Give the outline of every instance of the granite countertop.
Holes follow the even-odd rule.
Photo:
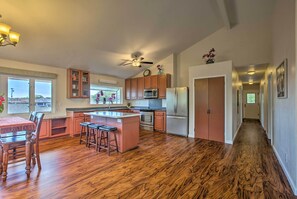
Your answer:
[[[121,112],[107,111],[97,111],[99,112],[95,112],[83,113],[86,115],[96,116],[100,117],[113,118],[118,119],[130,117],[140,116],[140,114],[138,113],[125,113]]]
[[[111,108],[105,107],[94,107],[78,108],[66,108],[66,111],[80,112],[89,111],[107,111],[122,110],[124,109],[129,110],[127,109],[136,110],[153,110],[151,111],[158,110],[166,110],[166,108],[164,107],[154,107],[138,106],[133,106],[129,108],[126,107],[128,106],[122,106],[118,107],[109,107]]]

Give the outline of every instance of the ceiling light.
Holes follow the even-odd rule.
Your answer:
[[[0,23],[0,46],[4,46],[11,45],[15,46],[19,41],[20,34],[16,32],[11,31],[10,32],[11,28],[9,25],[2,23]],[[0,18],[2,17],[0,14]]]
[[[140,65],[140,60],[138,59],[133,59],[132,62],[132,66],[134,66],[139,67]]]
[[[250,75],[254,75],[255,73],[255,71],[251,70],[252,71],[248,71],[247,74]]]
[[[253,80],[251,78],[249,81],[250,86],[251,85],[253,84]]]

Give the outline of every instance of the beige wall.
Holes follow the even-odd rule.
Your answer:
[[[251,64],[270,63],[271,59],[272,47],[271,36],[272,38],[271,29],[271,22],[267,19],[263,21],[259,20],[257,23],[251,24],[239,24],[230,30],[223,28],[204,39],[198,42],[189,48],[177,55],[177,86],[188,86],[188,72],[189,66],[192,66],[204,64],[202,57],[212,47],[216,49],[216,62],[228,60],[232,60],[234,66],[246,66]]]
[[[296,14],[297,6],[294,0],[277,0],[276,3],[273,19],[273,57],[271,65],[267,69],[265,76],[261,83],[263,87],[265,101],[264,105],[265,111],[264,125],[267,130],[267,104],[268,100],[267,95],[268,75],[272,73],[273,83],[273,88],[274,120],[273,147],[279,161],[292,187],[293,191],[297,194],[297,144],[296,99],[297,92],[296,79],[296,33],[297,33],[296,29],[297,25]],[[276,73],[275,75],[276,68],[286,57],[288,60],[288,98],[284,99],[277,98],[276,87]]]
[[[87,107],[99,107],[105,105],[90,105],[89,99],[69,99],[65,96],[67,96],[67,86],[66,88],[67,81],[66,76],[67,78],[67,70],[63,68],[60,68],[42,65],[32,64],[8,60],[0,59],[0,66],[5,67],[20,69],[28,70],[45,72],[54,73],[58,75],[57,79],[54,82],[55,85],[53,91],[53,98],[55,106],[52,114],[59,115],[65,115],[66,113],[65,108]],[[104,79],[111,79],[118,82],[116,86],[124,87],[124,79],[95,74],[91,74],[90,79],[92,83],[98,83],[99,79],[103,78]],[[0,92],[7,91],[7,83],[5,79],[1,75],[0,82]],[[0,115],[3,116],[7,114],[6,110]],[[25,118],[28,115],[23,115]],[[125,105],[125,100],[124,103]],[[49,115],[51,114],[46,114]]]

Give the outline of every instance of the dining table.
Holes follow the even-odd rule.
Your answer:
[[[36,127],[36,125],[34,122],[24,118],[15,116],[12,116],[8,117],[0,117],[0,133],[2,137],[4,133],[5,135],[3,136],[18,136],[17,132],[24,132],[26,133],[21,135],[26,135],[26,143],[25,147],[26,153],[25,151],[26,157],[26,173],[28,177],[30,176],[31,168],[31,144],[32,132],[34,132]],[[3,147],[3,158],[8,158],[6,153],[8,153],[8,148],[4,149]],[[2,165],[0,165],[0,169],[2,170]],[[2,172],[8,173],[7,172],[7,171],[8,170]],[[6,164],[6,169],[7,169],[7,165]]]

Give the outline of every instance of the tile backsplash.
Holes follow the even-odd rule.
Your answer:
[[[131,103],[131,106],[136,106],[153,107],[158,108],[162,107],[166,107],[166,99],[153,99],[149,100],[133,100],[127,101]]]

